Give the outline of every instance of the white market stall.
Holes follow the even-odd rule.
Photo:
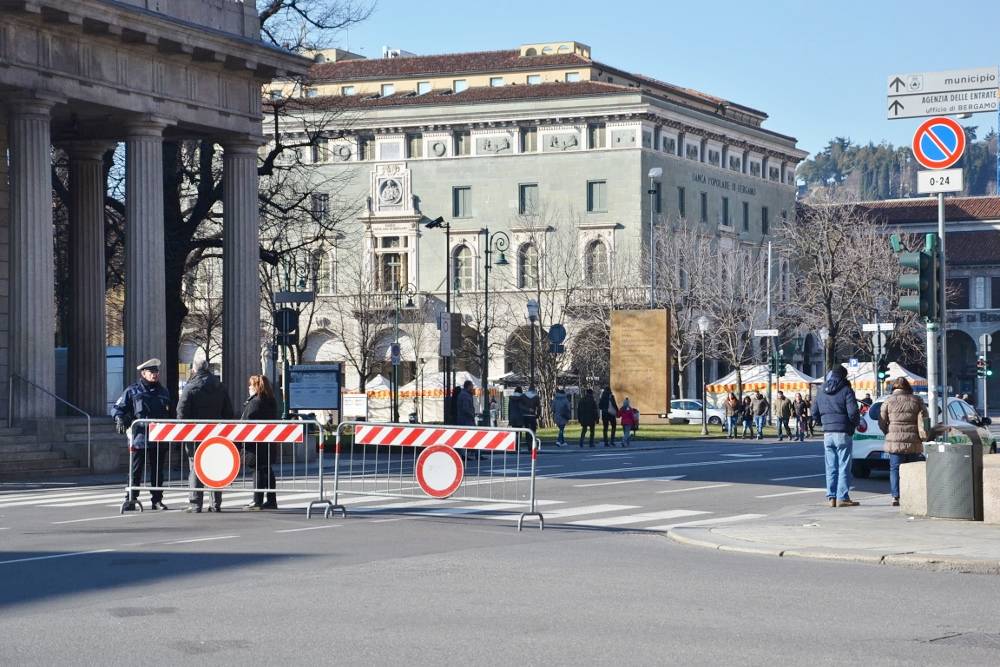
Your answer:
[[[851,383],[856,393],[860,393],[859,398],[863,397],[863,392],[874,392],[877,386],[873,362],[862,362],[855,367],[845,366],[848,371],[848,379]],[[927,385],[927,380],[902,366],[896,362],[889,362],[887,379],[883,392],[887,391],[891,381],[899,377],[905,377],[913,387],[925,389]]]
[[[739,381],[735,370],[713,383],[707,384],[706,391],[708,402],[717,406],[721,406],[730,391],[739,395],[741,383],[743,393],[754,392],[766,392],[768,384],[768,365],[764,364],[741,366]],[[786,364],[784,377],[771,376],[772,394],[776,396],[779,389],[792,399],[795,393],[801,393],[807,396],[817,380],[789,364]]]

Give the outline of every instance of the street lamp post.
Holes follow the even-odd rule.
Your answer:
[[[823,373],[824,379],[828,370],[827,355],[827,343],[829,336],[829,329],[823,326],[818,332],[822,342],[823,352]]]
[[[654,167],[649,170],[648,175],[650,182],[648,193],[650,197],[649,243],[648,253],[649,251],[650,309],[655,308],[655,243],[654,239],[655,205],[655,198],[657,191],[655,187],[656,179],[660,178],[663,172],[662,168]]]
[[[483,325],[481,335],[481,375],[482,409],[481,424],[489,425],[489,402],[487,392],[489,355],[488,351],[489,317],[489,275],[494,264],[491,260],[493,252],[498,252],[499,256],[494,265],[499,266],[505,266],[509,264],[504,253],[510,248],[510,238],[505,232],[499,231],[492,234],[485,227],[482,231],[485,239],[484,254],[484,296]]]
[[[536,381],[536,349],[535,328],[536,324],[539,320],[539,304],[537,300],[529,299],[527,303],[528,319],[531,327],[530,348],[530,384],[537,388]]]
[[[446,274],[445,284],[446,294],[446,300],[444,317],[449,318],[449,330],[450,332],[451,302],[451,259],[450,224],[444,221],[443,217],[438,217],[425,223],[426,229],[444,228],[446,238],[446,260],[445,264]],[[444,396],[443,401],[443,414],[447,424],[449,402],[452,396],[451,381],[452,360],[451,356],[442,356],[442,363]]]
[[[708,435],[707,422],[707,398],[706,353],[705,337],[711,322],[707,316],[702,315],[696,320],[701,337],[701,363],[702,385],[702,424],[701,435]]]
[[[392,421],[398,423],[399,419],[399,365],[401,361],[400,357],[399,334],[399,325],[400,311],[403,307],[408,308],[414,308],[413,296],[417,293],[413,285],[396,285],[393,291],[393,295],[395,308],[394,313],[394,353],[391,359],[392,365]],[[407,299],[406,304],[402,305],[404,295]]]

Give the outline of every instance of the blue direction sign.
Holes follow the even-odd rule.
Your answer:
[[[922,123],[915,133],[912,144],[912,149],[915,157],[919,164],[928,169],[947,169],[956,163],[963,155],[966,144],[965,131],[959,123],[947,117],[934,117]]]

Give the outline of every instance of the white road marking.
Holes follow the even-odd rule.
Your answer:
[[[292,529],[276,530],[275,533],[290,533],[324,529],[339,527],[343,524],[328,524],[326,525]]]
[[[220,536],[201,538],[183,540],[168,542],[165,544],[182,544],[229,539],[238,538],[238,535],[228,535],[224,536]]]
[[[9,527],[0,527],[0,530],[8,530],[11,528]]]
[[[114,519],[123,518],[130,515],[128,514],[123,515],[118,513],[117,515],[98,517],[94,517],[79,519],[58,521],[50,522],[54,525],[71,524],[69,523],[85,522]]]
[[[36,497],[32,499],[13,502],[0,502],[0,508],[48,504],[59,502],[67,502],[71,500],[85,500],[92,497],[92,492],[76,492],[68,494],[57,494],[42,498]],[[119,495],[125,495],[122,491]]]
[[[671,489],[659,491],[656,493],[675,493],[689,491],[704,490],[731,486],[734,484],[728,483],[724,483],[722,484],[718,484],[683,488],[677,489]]]
[[[553,479],[623,472],[632,472],[650,470],[658,470],[697,467],[704,467],[792,460],[824,458],[823,454],[767,457],[748,459],[733,459],[696,462],[653,465],[628,468],[619,468],[578,471],[548,475],[539,475],[538,477],[544,479]]]
[[[818,474],[802,475],[783,477],[776,478],[772,478],[768,481],[786,481],[802,479],[814,478],[821,477],[825,477],[825,473],[820,473]]]
[[[796,495],[820,492],[825,492],[826,488],[812,488],[808,489],[802,489],[794,491],[771,494],[755,496],[755,498],[762,499],[782,497]]]
[[[65,553],[42,556],[0,561],[0,565],[11,564],[60,558],[86,555],[112,552],[116,550],[108,548],[110,549],[102,549],[87,551]]]
[[[678,456],[688,456],[707,455],[720,454],[720,451],[699,451],[695,452],[683,452],[675,454]]]
[[[671,524],[649,528],[649,530],[667,530],[678,527],[698,527],[703,526],[737,522],[759,518],[764,518],[765,514],[742,514],[732,516],[715,518],[675,524]]]
[[[758,458],[763,456],[762,452],[757,454],[724,454],[722,455],[728,457],[747,458]]]
[[[712,512],[705,511],[683,510],[670,510],[659,512],[592,519],[569,522],[573,525],[588,525],[602,527],[606,527],[661,520],[708,514]]]
[[[685,478],[685,475],[680,475],[678,476],[673,476],[649,478],[643,478],[624,480],[620,480],[605,482],[590,483],[584,484],[575,484],[573,488],[584,488],[601,486],[625,484],[632,483],[654,481],[671,481]]]
[[[395,517],[397,518],[378,519],[374,519],[369,522],[371,523],[380,523],[393,522],[407,520],[407,517]]]

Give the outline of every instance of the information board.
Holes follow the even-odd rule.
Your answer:
[[[289,408],[293,410],[340,410],[340,397],[342,370],[341,363],[331,364],[297,365],[289,367]]]

